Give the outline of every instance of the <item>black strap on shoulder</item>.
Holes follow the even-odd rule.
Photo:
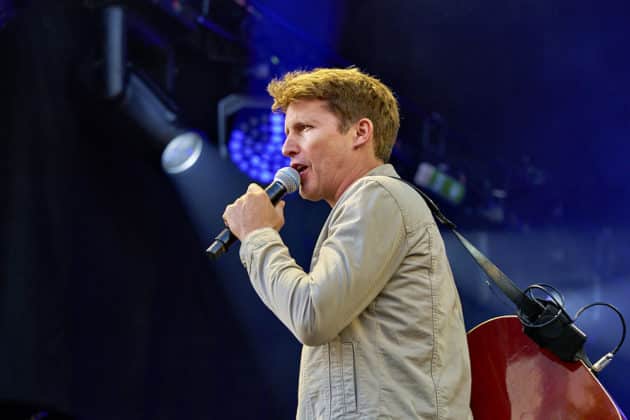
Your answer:
[[[486,274],[496,285],[517,307],[519,317],[524,326],[524,332],[541,346],[548,348],[564,361],[571,361],[582,360],[590,367],[590,362],[583,349],[586,335],[576,327],[563,308],[528,296],[523,292],[492,262],[456,230],[456,225],[444,216],[436,204],[422,191],[412,183],[401,178],[391,177],[402,181],[417,191],[427,204],[435,219],[452,231],[460,242]]]
[[[543,311],[542,305],[526,296],[504,273],[481,252],[456,230],[456,225],[446,217],[428,195],[421,190],[414,184],[404,179],[391,176],[391,178],[397,179],[405,183],[414,189],[423,198],[436,220],[446,227],[451,230],[456,237],[464,247],[472,256],[488,277],[492,279],[496,285],[517,307],[528,319],[533,320],[537,318]]]

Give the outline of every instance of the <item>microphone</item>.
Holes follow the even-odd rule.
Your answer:
[[[274,207],[286,194],[292,193],[298,190],[300,183],[300,175],[296,170],[290,167],[284,167],[276,172],[273,182],[264,189]],[[230,246],[238,239],[227,227],[217,235],[212,243],[206,250],[209,257],[214,260],[227,251]]]

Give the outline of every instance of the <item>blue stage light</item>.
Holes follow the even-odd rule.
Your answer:
[[[281,151],[283,142],[284,122],[284,115],[260,109],[242,109],[236,113],[233,125],[235,129],[231,132],[227,146],[230,158],[239,169],[258,182],[265,183],[271,182],[278,169],[289,165],[290,160],[282,156]]]

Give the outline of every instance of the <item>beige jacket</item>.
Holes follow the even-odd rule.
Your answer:
[[[306,272],[295,263],[278,233],[270,228],[260,229],[247,236],[240,249],[241,259],[260,298],[303,344],[300,371],[297,419],[473,419],[469,408],[471,380],[469,359],[461,306],[441,236],[429,210],[420,196],[403,182],[382,175],[398,176],[391,165],[381,165],[351,185],[336,203],[322,229],[313,254],[310,272]]]

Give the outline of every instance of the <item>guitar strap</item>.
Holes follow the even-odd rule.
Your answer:
[[[397,179],[405,183],[414,189],[423,198],[434,217],[438,222],[453,232],[456,237],[490,279],[492,279],[498,288],[530,319],[535,319],[542,313],[543,307],[529,298],[493,263],[479,250],[456,230],[456,225],[445,216],[431,198],[414,184],[402,178],[397,178],[392,176],[391,178]]]
[[[562,359],[566,361],[574,361],[581,358],[590,367],[590,362],[583,351],[583,345],[586,339],[585,334],[578,329],[567,316],[561,313],[560,308],[548,303],[544,304],[537,300],[527,296],[493,263],[480,251],[456,230],[456,225],[445,216],[429,196],[412,183],[404,179],[391,176],[389,177],[405,183],[415,190],[424,200],[436,220],[451,231],[485,273],[495,284],[516,306],[519,312],[519,317],[523,321],[525,333],[543,347],[547,347]],[[533,325],[537,323],[541,324],[539,328]]]

